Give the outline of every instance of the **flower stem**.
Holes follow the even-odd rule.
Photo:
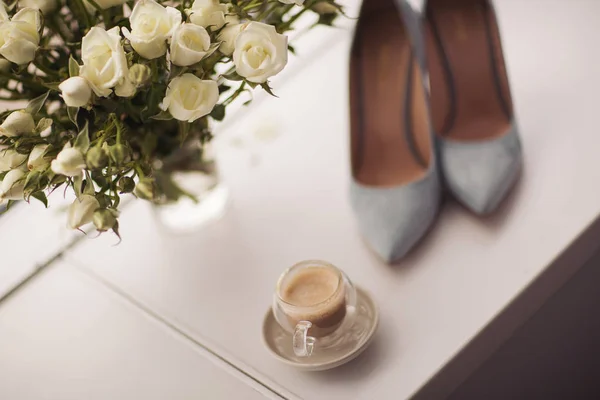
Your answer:
[[[49,89],[47,88],[41,84],[30,79],[20,76],[16,76],[12,74],[2,71],[0,71],[0,76],[3,76],[12,79],[14,79],[21,83],[25,86],[29,87],[30,89],[47,91]]]
[[[113,26],[112,19],[111,10],[109,9],[104,9],[106,10],[102,10],[102,18],[107,30],[111,29],[114,25]]]
[[[245,89],[246,81],[243,81],[239,88],[223,102],[223,105],[227,106],[228,105],[234,101]]]
[[[145,176],[145,175],[142,169],[139,165],[140,164],[135,164],[134,168],[135,170],[135,171],[140,178],[144,178]]]
[[[93,24],[92,19],[85,6],[83,2],[83,0],[73,0],[73,2],[76,6],[84,21],[85,26],[89,28],[93,26]]]
[[[50,68],[42,64],[43,63],[39,60],[35,60],[34,63],[35,67],[37,68],[49,76],[53,76],[58,78],[59,76],[58,72],[53,70]]]
[[[284,32],[288,30],[292,27],[293,23],[301,17],[305,12],[309,11],[313,4],[317,3],[316,2],[315,0],[309,0],[304,6],[304,8],[300,11],[291,17],[289,20],[279,27],[278,31],[281,32],[279,33]]]
[[[48,24],[50,25],[50,28],[54,28],[55,32],[60,36],[65,45],[73,41],[72,33],[70,31],[65,25],[63,19],[56,14],[53,14],[51,19],[48,20]]]
[[[115,124],[116,130],[117,130],[116,141],[117,144],[121,144],[122,133],[122,129],[121,124],[116,115],[115,114],[111,114],[112,117]]]

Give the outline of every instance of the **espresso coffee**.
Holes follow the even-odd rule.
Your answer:
[[[290,324],[294,326],[300,321],[308,321],[312,323],[310,334],[315,337],[325,336],[336,330],[341,324],[346,314],[345,287],[339,273],[332,268],[324,266],[316,266],[303,269],[288,277],[281,285],[279,296],[287,304],[283,309]]]

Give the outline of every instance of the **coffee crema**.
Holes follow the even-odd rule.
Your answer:
[[[284,281],[279,289],[279,296],[287,305],[282,308],[290,324],[294,326],[301,321],[308,321],[312,323],[310,334],[316,337],[326,336],[336,330],[341,324],[346,314],[345,286],[339,273],[332,268],[316,266],[303,269],[294,274]]]

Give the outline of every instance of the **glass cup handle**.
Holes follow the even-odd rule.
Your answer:
[[[314,337],[308,336],[308,330],[312,327],[312,323],[308,321],[301,321],[297,323],[293,336],[293,349],[296,356],[301,357],[308,357],[312,354],[316,340]]]

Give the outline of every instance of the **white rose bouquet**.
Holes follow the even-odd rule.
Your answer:
[[[140,198],[158,203],[173,201],[188,195],[170,177],[176,171],[210,166],[202,163],[203,146],[211,140],[210,121],[224,119],[226,107],[244,93],[258,88],[272,94],[269,79],[285,69],[291,49],[286,36],[300,16],[313,13],[317,24],[331,25],[342,8],[332,0],[166,0],[20,0],[8,5],[0,2],[0,101],[28,102],[26,108],[0,112],[0,205],[10,206],[14,201],[36,199],[47,205],[47,194],[59,188],[74,191],[76,199],[69,209],[67,225],[75,230],[92,221],[99,232],[112,230],[118,235],[118,210],[122,193],[133,193]]]

